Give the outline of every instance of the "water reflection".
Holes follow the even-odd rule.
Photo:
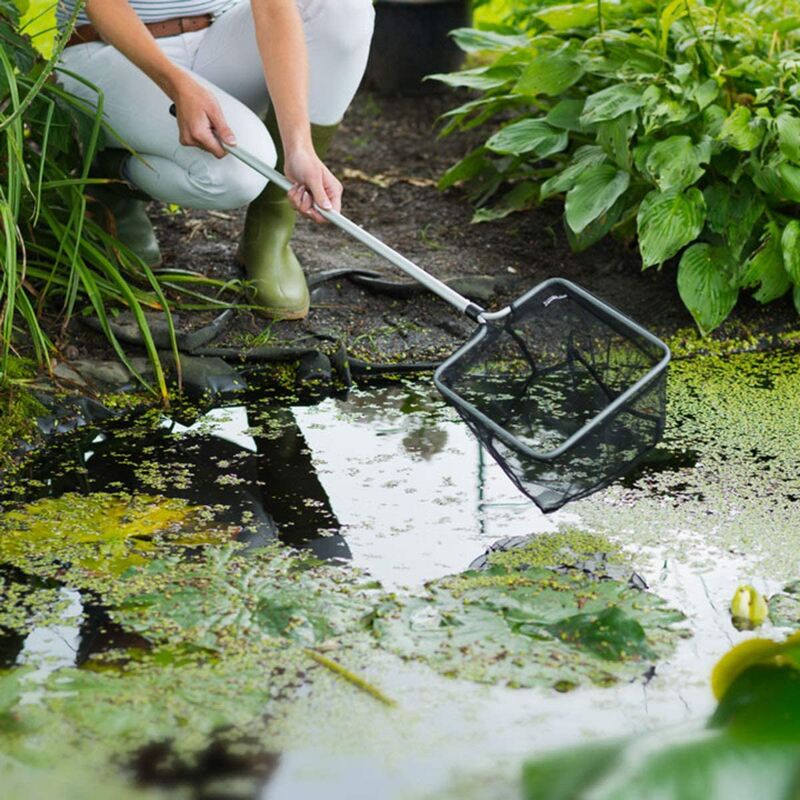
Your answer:
[[[71,434],[26,468],[27,499],[73,492],[128,491],[182,498],[190,503],[213,507],[220,522],[239,528],[239,539],[257,546],[276,537],[291,545],[308,548],[321,558],[351,561],[389,586],[418,583],[463,568],[496,538],[554,529],[555,521],[547,518],[517,492],[457,418],[430,390],[412,384],[353,392],[345,399],[328,398],[314,405],[280,405],[258,398],[190,417],[161,415],[157,420],[107,421]]]

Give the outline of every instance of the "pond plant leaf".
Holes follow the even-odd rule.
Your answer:
[[[771,596],[768,600],[769,619],[774,625],[788,627],[795,629],[800,628],[800,581],[795,581],[784,587],[783,591]]]
[[[523,797],[527,800],[630,800],[656,797],[660,800],[729,800],[733,798],[759,797],[763,800],[788,800],[795,797],[800,780],[800,696],[800,645],[796,636],[782,643],[769,640],[750,640],[734,648],[717,664],[713,680],[720,703],[706,726],[690,724],[619,740],[595,743],[527,761],[523,771]]]
[[[212,651],[224,651],[233,637],[240,647],[247,642],[290,641],[306,646],[312,646],[352,631],[365,629],[373,607],[367,592],[352,589],[346,582],[335,582],[329,570],[298,569],[298,559],[289,551],[271,548],[256,561],[243,558],[230,549],[210,551],[203,563],[170,564],[165,577],[160,562],[154,562],[130,584],[125,598],[112,612],[113,618],[127,629],[138,633],[155,644],[202,647]],[[148,590],[148,576],[162,574],[156,583],[157,591]]]
[[[504,555],[524,560],[524,548],[500,555],[501,561],[481,570],[467,572],[427,584],[428,596],[404,598],[383,608],[372,624],[381,645],[405,657],[423,661],[445,675],[513,686],[549,686],[563,690],[585,683],[607,685],[642,675],[655,661],[669,653],[685,632],[675,625],[684,618],[655,595],[612,579],[600,580],[576,568],[557,571],[539,566],[518,566],[522,561],[501,563]]]

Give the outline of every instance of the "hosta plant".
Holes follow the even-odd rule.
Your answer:
[[[475,221],[494,219],[556,197],[563,198],[566,228],[572,247],[581,251],[610,233],[628,240],[637,237],[644,269],[678,258],[678,292],[704,335],[722,323],[735,306],[741,290],[755,289],[755,299],[766,304],[793,290],[796,307],[800,303],[800,0],[749,3],[744,0],[595,0],[554,5],[543,0],[516,1],[507,23],[489,30],[459,29],[452,34],[477,65],[457,73],[435,76],[450,85],[476,89],[480,96],[445,114],[445,134],[495,120],[498,127],[486,141],[443,175],[442,187],[463,183],[477,207]]]

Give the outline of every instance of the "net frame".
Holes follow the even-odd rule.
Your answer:
[[[537,285],[500,312],[478,316],[479,326],[470,339],[440,365],[434,375],[434,383],[449,404],[455,408],[483,445],[522,492],[537,504],[546,513],[603,488],[630,470],[658,443],[664,428],[663,398],[659,423],[648,441],[639,448],[635,457],[628,460],[614,471],[606,473],[592,485],[570,492],[565,492],[563,497],[544,500],[526,487],[525,482],[492,442],[490,437],[496,437],[520,458],[565,469],[570,455],[624,412],[631,409],[636,400],[653,391],[665,392],[666,371],[671,358],[670,350],[664,342],[623,313],[579,286],[562,278],[552,278]],[[558,446],[547,450],[533,449],[482,411],[450,386],[451,375],[467,357],[483,344],[490,333],[490,327],[501,323],[544,293],[551,293],[550,298],[565,296],[579,304],[599,323],[629,342],[642,340],[652,347],[652,353],[645,354],[652,364],[649,370],[629,386]]]

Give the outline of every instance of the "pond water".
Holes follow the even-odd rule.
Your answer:
[[[356,650],[358,672],[397,702],[388,709],[364,693],[341,691],[339,677],[331,673],[270,711],[270,744],[244,763],[242,793],[202,794],[215,760],[176,781],[201,796],[258,796],[266,800],[459,797],[508,797],[525,756],[588,739],[641,731],[707,716],[714,706],[707,679],[716,660],[735,643],[751,635],[732,626],[728,605],[737,585],[749,583],[768,596],[798,575],[800,535],[795,497],[800,497],[796,464],[800,433],[800,377],[794,355],[749,355],[676,363],[671,373],[669,427],[663,444],[637,472],[605,491],[546,517],[517,491],[425,381],[354,390],[346,397],[278,405],[253,396],[202,412],[160,413],[92,425],[62,438],[26,465],[7,504],[75,493],[122,492],[170,497],[213,509],[214,518],[252,548],[279,539],[350,571],[356,567],[390,593],[424,592],[423,583],[463,570],[499,538],[548,533],[574,526],[605,535],[621,548],[652,591],[686,614],[690,635],[646,677],[606,688],[582,686],[566,694],[547,688],[516,689],[445,677],[419,662],[402,660],[388,651]],[[59,597],[58,612],[26,631],[0,635],[0,664],[31,669],[24,699],[31,707],[41,702],[48,676],[83,663],[122,639],[90,593],[56,580],[51,588]],[[147,791],[156,791],[167,773],[151,770],[145,750],[135,769]],[[226,762],[227,776],[236,779],[238,767]]]

